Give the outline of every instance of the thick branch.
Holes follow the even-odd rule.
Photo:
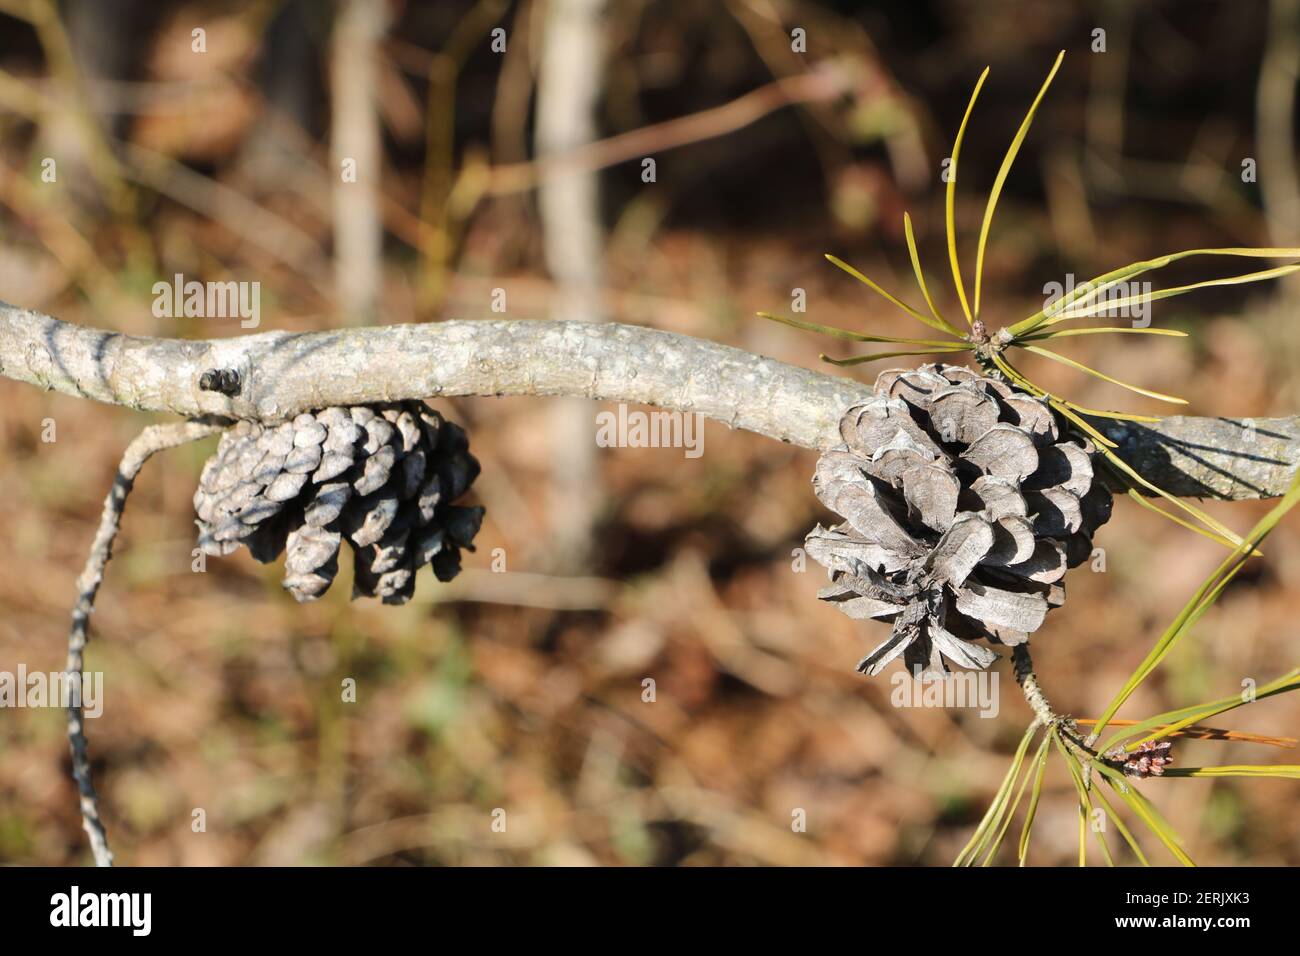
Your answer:
[[[463,321],[304,333],[276,332],[206,341],[141,338],[94,330],[0,303],[0,375],[62,392],[126,406],[193,417],[215,415],[276,421],[313,408],[375,401],[473,395],[560,395],[640,403],[701,414],[724,423],[812,449],[838,442],[837,422],[846,407],[871,395],[870,387],[848,378],[818,373],[715,343],[643,327],[552,321]],[[1280,496],[1288,486],[1300,457],[1300,422],[1295,417],[1248,420],[1172,417],[1150,425],[1106,423],[1106,430],[1120,444],[1120,453],[1147,478],[1178,495],[1239,499]],[[213,368],[237,370],[242,388],[234,397],[199,389],[200,375]]]

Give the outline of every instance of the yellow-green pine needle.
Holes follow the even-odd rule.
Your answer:
[[[1206,612],[1245,563],[1251,553],[1285,515],[1300,502],[1300,475],[1296,476],[1285,495],[1239,544],[1236,548],[1202,584],[1192,598],[1181,610],[1098,719],[1092,732],[1098,735],[1128,698],[1154,670],[1175,645]],[[1196,722],[1192,719],[1172,723],[1153,733],[1150,740]],[[1130,728],[1123,736],[1131,736],[1135,732]]]
[[[825,258],[837,267],[863,283],[896,306],[923,323],[929,325],[931,324],[925,316],[913,307],[901,301],[858,270],[832,254],[825,254]]]
[[[1048,308],[1035,313],[1009,327],[1009,332],[1018,337],[1031,331],[1049,318],[1057,315],[1077,302],[1086,300],[1101,294],[1119,282],[1192,256],[1219,255],[1247,258],[1291,258],[1300,257],[1300,248],[1270,247],[1223,247],[1191,249],[1129,264],[1096,277],[1076,287],[1072,292],[1055,302]]]
[[[977,246],[974,293],[974,316],[978,317],[980,311],[982,280],[982,271],[988,237],[994,212],[1007,177],[1032,123],[1036,112],[1062,62],[1065,52],[1061,50],[1009,147],[996,177],[988,199]]]
[[[999,789],[972,837],[954,861],[953,867],[970,866],[982,851],[994,828],[999,825],[1011,790],[1019,774],[1031,741],[1042,725],[1035,719],[1030,723],[1025,732]]]
[[[1022,829],[1018,849],[1018,864],[1024,867],[1033,826],[1036,818],[1037,810],[1041,795],[1048,754],[1048,746],[1055,732],[1054,728],[1044,739],[1037,755],[1037,766],[1029,803]]]
[[[1017,372],[1005,361],[994,355],[993,360],[1000,370],[1024,389],[1040,397],[1046,398],[1050,401],[1059,402],[1062,406],[1080,414],[1118,420],[1151,423],[1161,421],[1159,417],[1088,408],[1067,400],[1045,390],[1028,380]],[[1118,446],[1103,435],[1096,439],[1106,446],[1113,448]]]
[[[1144,478],[1115,453],[1116,444],[1077,414],[1070,404],[1035,385],[1021,374],[1002,357],[995,354],[991,357],[999,369],[1021,387],[1035,394],[1047,398],[1051,406],[1083,431],[1098,444],[1100,453],[1110,462],[1133,481],[1167,500],[1222,536],[1230,547],[1235,547],[1243,540],[1228,528],[1198,508],[1170,494]],[[1219,541],[1218,536],[1206,534],[1213,540]]]
[[[1082,769],[1078,757],[1068,749],[1058,735],[1054,742],[1064,758],[1078,795],[1081,826],[1080,837],[1080,866],[1086,865],[1086,831],[1093,828],[1090,825],[1093,809],[1088,790],[1083,781]],[[1108,866],[1113,867],[1114,862],[1104,835],[1099,829],[1093,831],[1101,847],[1103,856]]]
[[[964,135],[977,98],[989,72],[987,66],[979,77],[960,125],[954,144],[948,172],[948,178],[945,195],[945,222],[949,259],[955,286],[962,309],[969,325],[973,328],[973,316],[966,295],[961,276],[957,252],[955,228],[955,192],[959,154]]]
[[[1013,368],[1004,358],[995,353],[991,357],[996,366],[1019,387],[1039,397],[1046,398],[1051,405],[1072,421],[1071,409],[1080,410],[1077,406],[1052,393],[1047,391],[1029,380]],[[1104,448],[1114,448],[1119,447],[1107,437],[1097,432],[1090,435]],[[1119,413],[1104,413],[1118,417]],[[1148,421],[1159,421],[1154,418],[1149,418]]]
[[[1249,698],[1239,693],[1213,701],[1162,713],[1119,730],[1097,750],[1104,752],[1112,749],[1119,741],[1139,737],[1126,744],[1126,749],[1133,750],[1144,742],[1169,736],[1185,728],[1250,703],[1256,703],[1275,695],[1291,692],[1300,689],[1300,669],[1295,669],[1282,677],[1257,688],[1255,695]]]
[[[1014,800],[1005,814],[1000,828],[988,847],[981,865],[985,867],[990,866],[1003,842],[1031,778],[1036,776],[1041,779],[1041,767],[1045,760],[1045,755],[1050,743],[1050,734],[1044,734],[1043,740],[1033,760],[1026,767]],[[1040,768],[1039,772],[1035,773],[1035,765]]]
[[[926,349],[895,351],[885,352],[842,359],[833,358],[825,354],[819,356],[822,361],[841,367],[848,367],[863,364],[882,359],[898,357],[937,354],[949,354],[958,353],[970,350],[958,347],[935,347]]]
[[[1082,310],[1056,314],[1042,324],[1051,325],[1077,318],[1094,317],[1106,312],[1138,304],[1143,304],[1188,293],[1203,288],[1251,283],[1281,277],[1300,270],[1300,264],[1289,265],[1242,275],[1204,281],[1180,287],[1159,290],[1097,303]]]
[[[1094,762],[1093,767],[1103,775],[1116,794],[1127,803],[1141,822],[1149,828],[1182,865],[1192,868],[1195,864],[1182,848],[1180,838],[1151,802],[1119,771],[1103,763]]]
[[[926,324],[959,338],[964,335],[947,321],[939,312],[926,283],[923,272],[909,214],[905,212],[904,217],[905,234],[910,258],[918,285],[933,318],[933,321],[926,320]]]
[[[1173,404],[1188,404],[1186,400],[1121,381],[1067,357],[1038,346],[1026,345],[1025,350],[1056,361],[1115,385],[1145,396]]]
[[[1223,543],[1219,536],[1226,540],[1226,547],[1236,547],[1241,541],[1241,537],[1200,509],[1171,494],[1143,477],[1114,452],[1115,444],[1062,403],[1049,400],[1051,405],[1101,445],[1100,452],[1107,460],[1133,481],[1163,498],[1194,517],[1217,534],[1205,534],[1212,540]]]
[[[1164,776],[1185,777],[1267,777],[1289,779],[1300,779],[1300,765],[1229,765],[1225,766],[1190,768],[1171,768],[1164,771]]]
[[[1114,808],[1106,798],[1103,790],[1099,787],[1094,787],[1092,792],[1103,806],[1109,819],[1113,821],[1128,845],[1143,867],[1149,867],[1150,864],[1137,841]]]
[[[919,346],[940,346],[948,348],[960,345],[950,340],[931,340],[871,335],[786,317],[766,312],[758,312],[757,316],[802,330],[814,332],[837,338],[853,341],[887,344],[905,344]]]
[[[1162,517],[1198,534],[1202,535],[1220,544],[1230,548],[1234,547],[1231,541],[1206,529],[1201,528],[1161,508],[1142,495],[1135,489],[1130,488],[1127,493],[1129,497],[1141,506],[1158,514]]]
[[[1092,409],[1064,399],[1058,399],[1063,404],[1079,414],[1116,420],[1149,423],[1159,422],[1162,418],[1155,416],[1150,416],[1106,410]]]
[[[1019,337],[1014,342],[1036,341],[1083,335],[1111,333],[1144,334],[1159,335],[1178,337],[1187,337],[1188,333],[1180,330],[1130,327],[1091,327],[1089,328],[1066,329],[1034,333]]]

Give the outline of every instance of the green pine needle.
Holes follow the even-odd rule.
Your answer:
[[[909,214],[904,212],[904,230],[910,258],[918,285],[930,311],[933,321],[927,321],[928,324],[957,338],[962,338],[963,334],[943,317],[937,308],[925,280],[919,257],[918,248],[915,239]]]
[[[954,142],[945,193],[945,223],[950,265],[956,290],[964,314],[969,325],[973,328],[973,316],[969,305],[961,276],[957,251],[955,224],[955,194],[959,154],[966,129],[976,101],[989,73],[987,66],[979,77],[960,125]]]
[[[834,255],[825,254],[825,258],[834,265],[864,284],[893,304],[924,324],[934,326],[925,316],[913,307],[901,301],[858,270]]]
[[[1060,66],[1065,55],[1065,50],[1061,50],[1010,145],[997,174],[987,202],[977,246],[974,293],[974,316],[978,318],[980,311],[983,263],[993,215],[1007,177],[1022,144],[1028,133],[1037,110]],[[957,161],[954,155],[953,165]]]
[[[1174,404],[1188,404],[1186,400],[1124,382],[1060,354],[1038,346],[1029,345],[1024,347],[1026,351],[1042,356],[1066,365],[1107,382],[1148,397]]]
[[[1106,724],[1217,599],[1225,587],[1240,570],[1256,547],[1273,529],[1283,516],[1300,503],[1300,472],[1280,501],[1205,581],[1158,640],[1149,653],[1105,710],[1094,727],[1093,734],[1098,736]],[[1149,739],[1165,736],[1208,715],[1201,714],[1195,719],[1175,722],[1155,733]],[[1130,727],[1123,737],[1133,736],[1134,731]]]
[[[969,350],[969,348],[951,347],[934,347],[914,350],[891,351],[858,356],[842,359],[832,357],[823,353],[819,357],[822,361],[841,367],[850,367],[893,357],[939,354],[956,354]]]
[[[767,312],[758,312],[757,316],[798,329],[842,339],[861,342],[914,345],[919,346],[934,346],[946,349],[956,347],[968,348],[970,346],[961,346],[958,342],[871,335],[782,316]]]

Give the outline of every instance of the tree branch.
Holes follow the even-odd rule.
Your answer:
[[[845,408],[872,395],[871,387],[848,378],[822,374],[712,342],[643,327],[556,321],[455,321],[304,333],[274,332],[216,340],[152,339],[93,330],[0,302],[0,375],[71,395],[192,418],[208,415],[276,421],[322,406],[446,396],[560,395],[639,403],[701,414],[728,425],[818,450],[839,441],[838,422]],[[1282,495],[1300,462],[1300,421],[1296,418],[1245,419],[1173,417],[1151,424],[1097,422],[1119,444],[1119,453],[1149,480],[1178,495],[1239,500]],[[238,371],[242,389],[234,396],[199,389],[200,375],[213,368]]]

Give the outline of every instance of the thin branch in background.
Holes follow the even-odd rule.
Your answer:
[[[857,78],[849,63],[823,62],[806,73],[772,82],[723,105],[613,136],[584,146],[529,162],[491,168],[486,190],[492,195],[504,195],[532,189],[554,170],[594,171],[634,159],[735,132],[788,105],[830,101],[850,91]]]
[[[122,172],[126,178],[202,215],[219,224],[231,233],[297,273],[309,277],[321,275],[322,246],[303,229],[235,189],[168,156],[130,142],[118,142],[126,164]],[[45,122],[60,110],[59,104],[37,85],[0,70],[0,105],[38,123]],[[105,286],[106,281],[117,282],[110,276],[105,280],[95,279],[95,264],[87,262],[83,268],[90,270],[88,290],[102,298],[115,291],[115,286]],[[320,298],[311,281],[301,281],[296,285],[304,297]],[[58,256],[63,259],[67,251],[60,242]]]
[[[67,731],[72,755],[73,775],[78,788],[83,826],[89,838],[96,866],[111,867],[113,858],[99,812],[97,795],[93,783],[84,724],[84,714],[81,690],[89,620],[121,522],[126,500],[144,463],[157,452],[209,436],[222,429],[223,425],[189,421],[147,427],[126,448],[103,508],[101,519],[84,568],[76,583],[78,594],[73,610],[68,642],[66,673],[72,691],[67,709]]]
[[[96,309],[111,314],[123,303],[125,295],[117,279],[103,261],[94,246],[62,212],[57,206],[40,202],[36,193],[37,187],[27,178],[0,159],[0,202],[35,231],[45,251],[57,261],[66,274],[66,283],[82,288]]]
[[[869,32],[853,16],[838,16],[827,10],[807,6],[783,7],[764,0],[725,0],[728,11],[749,37],[756,53],[774,76],[786,79],[806,71],[806,55],[791,50],[790,27],[800,25],[832,44],[830,55],[852,60],[862,76],[852,92],[853,102],[848,110],[835,110],[829,101],[811,100],[797,113],[807,130],[830,189],[855,162],[853,147],[859,144],[868,125],[880,124],[869,136],[878,135],[888,153],[891,173],[906,193],[922,192],[928,185],[930,164],[921,131],[919,112],[883,63]],[[865,114],[871,113],[871,122],[865,121]]]
[[[0,12],[30,24],[36,33],[57,95],[45,98],[57,105],[50,115],[54,121],[68,124],[73,129],[86,158],[86,168],[97,183],[118,221],[126,225],[134,222],[135,199],[123,176],[123,170],[95,113],[88,85],[82,76],[77,54],[61,19],[57,3],[52,0],[35,0],[25,3],[0,0]],[[132,242],[138,246],[144,243],[144,236],[135,227]]]
[[[299,226],[239,191],[168,156],[132,143],[123,143],[122,147],[129,162],[126,174],[133,180],[221,225],[231,233],[291,269],[308,277],[321,275],[324,250],[320,242]]]

